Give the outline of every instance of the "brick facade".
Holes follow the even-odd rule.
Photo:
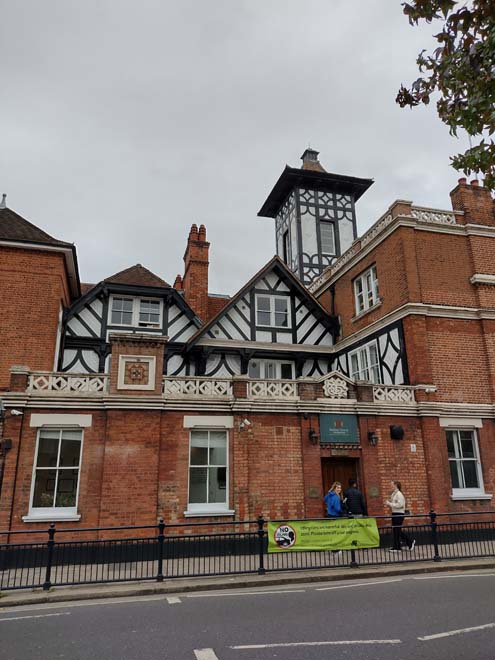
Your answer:
[[[232,392],[223,398],[180,390],[183,380],[199,378],[193,373],[176,377],[179,394],[168,399],[162,393],[164,358],[169,348],[167,336],[109,333],[111,361],[106,392],[76,391],[37,392],[29,389],[28,372],[10,367],[24,364],[28,371],[53,371],[60,305],[69,307],[70,297],[63,257],[56,253],[1,247],[0,283],[5,304],[0,343],[0,390],[7,407],[3,435],[13,440],[7,459],[0,503],[0,529],[45,529],[48,520],[23,522],[29,511],[38,427],[30,425],[33,415],[60,415],[91,416],[91,424],[83,428],[83,444],[77,508],[79,520],[61,521],[58,527],[154,524],[161,515],[170,524],[200,520],[188,510],[190,434],[185,418],[208,417],[207,428],[222,428],[228,416],[228,500],[229,514],[211,516],[211,522],[236,519],[321,517],[324,513],[322,499],[329,475],[340,469],[359,479],[371,515],[384,515],[392,478],[401,480],[411,512],[489,510],[495,487],[495,419],[491,413],[495,399],[495,219],[491,195],[481,187],[461,181],[451,194],[455,213],[416,210],[409,202],[397,201],[370,232],[353,243],[352,252],[330,267],[313,293],[326,310],[340,317],[340,335],[333,351],[362,341],[390,323],[400,321],[407,367],[405,378],[391,400],[380,401],[369,383],[349,383],[347,398],[327,396],[323,377],[299,378],[296,397],[250,398],[248,376],[221,376],[232,382]],[[204,226],[192,226],[187,243],[184,278],[177,277],[174,287],[203,322],[227,304],[227,299],[208,296],[208,245]],[[453,498],[445,428],[448,422],[476,430],[483,478],[484,497]],[[342,445],[320,442],[321,413],[356,415],[360,432],[356,442]],[[370,266],[376,266],[380,301],[369,310],[357,316],[352,282]],[[402,426],[404,439],[391,439],[390,425]],[[153,358],[156,373],[150,382],[148,366],[141,368],[147,358]],[[136,362],[122,366],[121,356],[133,356]],[[413,400],[399,399],[404,393],[413,392]],[[150,383],[149,389],[134,388]]]

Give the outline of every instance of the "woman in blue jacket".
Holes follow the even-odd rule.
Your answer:
[[[343,515],[342,500],[342,486],[340,482],[334,482],[330,489],[324,498],[328,516],[333,518],[337,517],[341,517]]]

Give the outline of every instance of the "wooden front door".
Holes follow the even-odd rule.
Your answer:
[[[348,483],[350,478],[358,479],[359,470],[358,459],[350,458],[331,457],[329,458],[322,458],[322,471],[323,491],[325,495],[335,481],[340,481],[344,492],[348,487]]]

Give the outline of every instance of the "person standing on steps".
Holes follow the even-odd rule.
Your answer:
[[[343,516],[343,504],[342,487],[341,482],[334,482],[324,498],[325,503],[327,511],[327,515],[332,518],[339,517]]]
[[[391,486],[393,490],[389,500],[385,501],[386,505],[390,507],[392,515],[393,546],[390,550],[390,552],[399,552],[401,549],[401,541],[404,541],[411,552],[415,548],[416,541],[410,538],[409,535],[402,531],[402,526],[405,515],[405,498],[402,492],[401,482],[395,480],[391,481]]]
[[[350,514],[354,517],[362,517],[368,515],[366,504],[363,495],[358,488],[356,479],[352,478],[348,481],[349,487],[345,492],[344,495],[348,512]]]
[[[341,482],[334,482],[324,498],[327,511],[327,515],[331,518],[337,518],[342,516],[344,512],[343,509],[343,504],[342,487]],[[331,550],[334,555],[342,555],[342,550]]]

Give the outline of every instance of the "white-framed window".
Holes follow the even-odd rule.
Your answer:
[[[277,360],[255,359],[249,361],[248,368],[248,375],[250,378],[271,380],[286,379],[294,379],[294,365],[292,362],[288,362]]]
[[[376,383],[380,383],[380,376],[379,359],[376,341],[374,341],[361,347],[350,353],[349,357],[351,370],[351,377],[356,380],[362,380]]]
[[[77,516],[77,506],[79,487],[80,468],[83,438],[83,430],[79,428],[50,428],[42,427],[38,431],[31,489],[29,517],[50,518],[55,519],[66,516],[70,518]]]
[[[288,296],[273,296],[261,294],[256,294],[256,321],[258,326],[274,327],[281,328],[289,328],[289,304],[290,300]]]
[[[320,232],[321,250],[322,254],[331,255],[335,255],[335,237],[334,226],[333,222],[324,221],[320,221]]]
[[[378,281],[376,267],[372,266],[365,271],[358,277],[354,281],[355,309],[357,315],[369,309],[378,303],[379,301]]]
[[[162,311],[162,301],[157,299],[123,297],[112,295],[110,302],[109,325],[118,325],[140,327],[161,327]]]
[[[229,493],[228,480],[228,430],[208,429],[190,430],[189,478],[188,513],[209,513],[228,512]]]
[[[452,496],[466,497],[480,495],[484,494],[483,478],[476,431],[475,429],[446,429],[446,434],[448,457],[452,488]]]

